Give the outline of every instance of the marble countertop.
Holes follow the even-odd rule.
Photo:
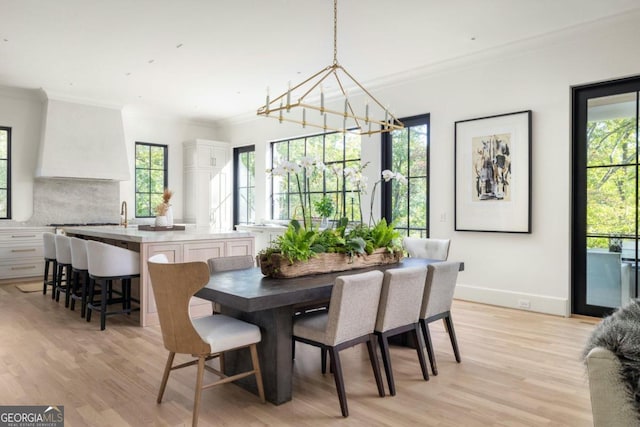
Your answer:
[[[66,233],[131,242],[147,243],[203,240],[245,238],[253,237],[249,232],[237,231],[222,231],[207,227],[198,227],[191,225],[187,225],[185,230],[159,231],[150,231],[138,230],[137,226],[130,226],[126,228],[119,226],[103,226],[93,227],[89,226],[71,227],[62,227]]]

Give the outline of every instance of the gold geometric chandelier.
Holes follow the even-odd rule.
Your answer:
[[[402,129],[404,125],[366,89],[343,67],[337,61],[337,0],[334,0],[334,38],[333,63],[293,87],[289,84],[288,90],[281,95],[272,99],[267,92],[266,104],[257,110],[257,115],[274,118],[281,122],[289,122],[322,129],[326,131],[351,132],[361,135],[368,135]],[[334,77],[338,91],[338,101],[331,97],[331,104],[340,106],[332,109],[325,107],[324,83],[329,88]],[[365,102],[353,103],[354,93],[350,99],[348,89],[354,86],[358,87],[365,96]]]

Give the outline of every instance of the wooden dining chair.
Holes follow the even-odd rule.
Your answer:
[[[423,335],[433,374],[438,375],[436,361],[429,330],[428,324],[439,319],[443,319],[452,345],[456,361],[460,363],[461,359],[454,328],[451,313],[452,302],[458,274],[460,266],[459,262],[447,261],[428,265],[427,270],[427,275],[421,309],[420,316],[420,322],[422,329]]]
[[[379,365],[375,350],[375,335],[373,334],[376,320],[383,275],[379,270],[362,273],[337,277],[332,292],[328,311],[319,311],[294,318],[293,329],[293,340],[322,348],[323,359],[327,351],[330,355],[330,361],[342,413],[344,417],[348,417],[348,409],[339,351],[366,342],[371,363],[380,397],[384,397],[384,389]]]
[[[420,336],[420,328],[419,319],[427,272],[424,267],[385,270],[376,322],[375,331],[379,342],[390,394],[394,397],[396,393],[389,348],[389,338],[406,332],[410,333],[415,341],[417,353],[424,380],[428,380],[429,376]]]
[[[403,237],[403,246],[411,258],[423,258],[444,261],[448,259],[448,256],[450,244],[450,239],[417,238],[415,237]]]
[[[169,352],[157,400],[160,404],[169,378],[170,371],[197,364],[197,372],[192,423],[193,427],[198,424],[198,419],[201,391],[217,385],[234,381],[254,374],[260,399],[264,403],[265,399],[256,343],[261,342],[261,332],[257,326],[225,315],[214,315],[201,318],[191,319],[189,312],[189,302],[192,296],[207,284],[210,276],[207,264],[203,262],[193,262],[169,264],[166,255],[158,254],[148,259],[148,268],[157,308],[164,345]],[[250,348],[253,369],[228,377],[222,372],[204,363],[218,356],[223,352],[244,348]],[[196,360],[173,366],[173,362],[176,353],[188,354],[194,356]],[[205,369],[219,376],[219,380],[207,385],[202,384]]]

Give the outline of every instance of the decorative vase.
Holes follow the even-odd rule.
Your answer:
[[[158,227],[166,227],[167,225],[167,217],[164,215],[160,216],[156,216],[155,219],[155,226]]]
[[[172,207],[173,206],[169,205],[165,214],[166,216],[166,226],[171,227],[173,227],[174,223],[174,221]]]
[[[322,217],[321,222],[319,227],[320,229],[324,229],[328,228],[329,224],[329,218],[327,217]]]

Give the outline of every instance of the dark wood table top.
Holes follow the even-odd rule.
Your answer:
[[[269,278],[262,275],[260,268],[255,268],[216,273],[212,274],[209,283],[195,295],[198,297],[218,302],[223,305],[240,311],[251,312],[270,309],[321,300],[326,300],[330,298],[333,285],[337,276],[351,275],[373,270],[383,271],[393,268],[402,268],[423,266],[440,261],[417,258],[404,258],[398,263],[378,266],[369,268],[284,279]],[[464,271],[464,263],[460,263],[460,271]]]

